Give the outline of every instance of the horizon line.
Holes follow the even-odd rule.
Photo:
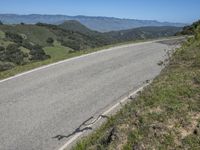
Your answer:
[[[76,17],[80,16],[85,17],[91,17],[96,18],[94,17],[105,18],[112,18],[119,19],[130,20],[134,20],[149,21],[155,21],[163,23],[170,23],[185,24],[190,24],[193,22],[186,22],[188,23],[184,22],[181,22],[161,21],[154,19],[138,19],[134,18],[118,17],[104,16],[96,15],[94,16],[90,15],[92,16],[88,15],[75,15],[59,14],[54,14],[48,13],[50,14],[43,13],[45,14],[41,13],[42,14],[38,13],[27,13],[29,14],[23,13],[25,14],[17,13],[0,13],[0,15],[16,15],[20,16],[25,15],[23,16],[34,15],[46,15],[57,16],[55,15],[62,16]]]

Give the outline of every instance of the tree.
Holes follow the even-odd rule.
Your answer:
[[[15,33],[10,32],[6,32],[5,35],[7,39],[9,39],[14,42],[20,44],[24,41],[23,40],[22,36]]]
[[[3,23],[0,19],[0,25],[3,25]]]
[[[14,67],[16,65],[10,62],[4,62],[0,61],[0,71],[3,71],[8,70]]]
[[[46,54],[40,45],[33,45],[31,49],[30,50],[31,60],[44,60],[50,58],[50,57],[51,56],[47,55]]]
[[[50,37],[45,41],[49,44],[53,44],[54,40],[54,39]]]
[[[19,45],[15,44],[9,44],[6,49],[5,53],[6,59],[6,61],[15,63],[15,64],[19,65],[24,64],[24,60],[25,54],[19,49]]]
[[[0,46],[0,52],[5,50],[6,49],[2,46]]]
[[[19,48],[20,47],[16,44],[9,44],[6,49],[6,53],[9,54],[10,54],[20,51]]]
[[[5,54],[5,48],[2,46],[0,46],[0,61],[4,61],[6,59]]]
[[[61,39],[61,41],[60,39],[61,45],[71,48],[74,50],[78,51],[82,49],[80,43],[78,41],[70,40],[65,41]]]

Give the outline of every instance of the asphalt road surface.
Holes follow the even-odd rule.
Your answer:
[[[52,150],[60,148],[65,143],[67,139],[65,138],[59,141],[58,139],[54,138],[57,135],[68,135],[74,131],[80,124],[91,116],[100,114],[111,105],[119,100],[119,97],[128,91],[139,87],[147,80],[154,78],[161,71],[161,67],[157,64],[160,60],[164,60],[166,52],[164,51],[170,49],[174,46],[164,42],[160,43],[156,42],[143,42],[145,43],[133,44],[110,49],[106,51],[94,53],[94,54],[74,59],[31,72],[2,82],[0,82],[0,150]]]

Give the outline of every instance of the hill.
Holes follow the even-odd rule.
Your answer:
[[[83,53],[88,50],[108,45],[137,40],[154,38],[172,36],[182,28],[176,27],[144,27],[127,30],[103,33],[91,30],[81,24],[77,21],[66,21],[59,25],[46,24],[42,23],[38,23],[34,25],[28,24],[7,25],[3,24],[0,25],[0,71],[8,70],[17,66],[21,66],[22,69],[24,65],[31,64],[37,62],[41,62],[48,63],[53,62],[67,58],[79,54]],[[82,52],[80,51],[85,50]]]
[[[116,31],[105,33],[106,34],[119,42],[135,40],[155,38],[162,37],[172,36],[178,32],[182,30],[182,28],[178,27],[165,26],[161,27],[142,27],[133,29],[118,31]]]
[[[83,33],[91,33],[92,31],[92,30],[88,28],[79,22],[75,20],[70,20],[66,21],[58,25],[58,27],[62,28],[62,29],[75,31]]]
[[[182,31],[177,33],[177,35],[194,35],[196,31],[196,30],[200,24],[200,20],[195,22],[191,25],[183,27],[183,30]]]
[[[172,36],[178,32],[179,32],[183,29],[180,27],[167,26],[155,27],[154,26],[148,27],[143,27],[125,30],[116,31],[106,32],[103,33],[91,30],[77,21],[73,21],[73,20],[71,21],[66,21],[58,26],[63,29],[68,30],[76,31],[93,37],[94,38],[100,37],[99,38],[105,39],[110,42],[108,43],[122,42],[129,41],[146,39],[153,38],[163,37]]]
[[[161,22],[153,20],[147,20],[127,19],[123,19],[111,17],[99,17],[81,16],[77,16],[57,15],[45,15],[35,14],[27,15],[7,14],[0,14],[0,20],[5,24],[19,24],[22,22],[29,24],[35,24],[39,22],[43,23],[52,24],[60,24],[66,21],[67,20],[74,20],[78,21],[82,24],[91,29],[94,30],[102,32],[116,31],[129,29],[147,26],[173,26],[182,27],[186,25],[187,24],[179,23]]]

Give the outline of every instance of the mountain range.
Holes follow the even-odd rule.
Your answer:
[[[32,14],[28,15],[8,14],[0,14],[0,21],[1,21],[5,24],[19,24],[23,22],[23,23],[30,24],[35,24],[39,22],[42,23],[54,24],[56,25],[61,24],[67,20],[74,20],[78,21],[90,29],[95,30],[100,32],[104,32],[115,31],[131,29],[140,27],[153,26],[169,26],[182,27],[186,25],[187,24],[181,23],[161,22],[154,20],[148,20],[128,19],[123,19],[111,17],[100,17],[82,16],[78,16],[58,15],[50,15]]]

